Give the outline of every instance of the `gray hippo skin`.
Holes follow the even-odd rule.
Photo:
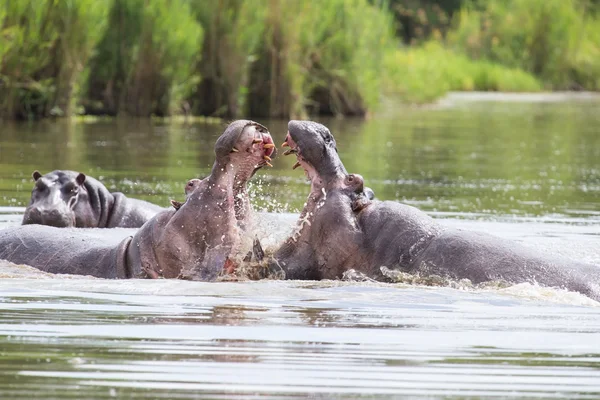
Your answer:
[[[199,182],[178,210],[172,209],[163,210],[140,228],[133,237],[122,238],[120,230],[115,230],[114,238],[89,237],[85,234],[77,235],[76,230],[36,225],[28,225],[0,230],[0,258],[19,264],[26,264],[47,272],[89,275],[106,278],[177,278],[213,280],[218,276],[239,244],[250,210],[247,193],[247,182],[261,166],[268,165],[275,152],[275,146],[267,129],[255,122],[242,120],[231,123],[217,141],[215,148],[216,159],[210,176]]]
[[[184,192],[185,190],[186,200],[194,190],[201,185],[202,181],[202,180],[197,178],[193,178],[188,181],[185,187]],[[174,200],[170,200],[171,205],[177,210],[182,207],[181,206],[185,203]]]
[[[105,186],[95,179],[78,172],[65,170],[55,170],[42,176],[37,170],[32,173],[35,183],[30,202],[25,211],[22,223],[47,225],[56,227],[105,228],[121,227],[126,228],[138,228],[151,218],[164,209],[158,206],[145,201],[128,198],[120,192],[110,193]]]
[[[545,255],[513,242],[482,233],[446,228],[416,208],[396,202],[370,200],[365,192],[362,176],[347,173],[337,153],[335,140],[327,128],[320,124],[308,121],[290,121],[284,146],[291,147],[284,155],[295,154],[298,160],[297,166],[302,166],[311,182],[311,190],[294,234],[284,242],[274,255],[275,262],[283,269],[288,279],[337,279],[348,269],[355,269],[377,279],[383,278],[379,267],[384,266],[410,273],[424,275],[434,274],[454,279],[466,278],[475,283],[498,280],[514,283],[528,282],[578,291],[600,301],[600,267]]]

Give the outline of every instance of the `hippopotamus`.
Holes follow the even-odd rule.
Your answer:
[[[57,227],[102,228],[112,228],[116,227],[131,228],[138,228],[164,208],[142,200],[128,198],[120,192],[109,192],[107,188],[97,180],[82,173],[68,170],[56,170],[43,175],[36,170],[32,175],[35,181],[35,185],[32,191],[30,202],[25,211],[22,224],[39,224]]]
[[[199,187],[202,181],[203,180],[196,178],[194,178],[189,180],[186,184],[184,191],[187,199],[192,192],[198,187]],[[183,205],[183,203],[175,200],[170,200],[171,205],[177,210]]]
[[[28,225],[0,230],[0,258],[19,264],[26,264],[46,272],[89,275],[105,278],[182,278],[200,280],[215,280],[225,267],[229,267],[235,251],[240,247],[243,230],[250,216],[250,206],[246,192],[248,180],[263,166],[268,165],[276,151],[270,133],[264,126],[252,121],[239,120],[229,124],[215,144],[215,161],[210,175],[199,182],[194,182],[195,188],[178,210],[172,208],[163,210],[147,222],[133,235],[118,241],[74,234],[73,230],[37,225]]]
[[[409,273],[429,276],[433,274],[456,280],[465,278],[477,283],[502,280],[511,283],[529,282],[577,291],[600,301],[600,267],[540,253],[517,243],[480,232],[473,232],[445,227],[415,207],[392,201],[370,200],[364,190],[364,180],[359,174],[348,174],[338,154],[334,137],[324,125],[309,121],[290,121],[284,146],[290,146],[285,155],[296,154],[298,166],[302,166],[311,183],[311,190],[294,232],[275,252],[273,263],[284,271],[288,279],[341,279],[343,272],[353,269],[375,279],[383,279],[381,266]]]

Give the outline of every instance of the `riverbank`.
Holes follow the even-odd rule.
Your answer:
[[[124,115],[143,118],[187,115],[226,118],[301,118],[310,115],[363,116],[376,112],[384,97],[392,95],[410,104],[431,103],[450,91],[534,92],[560,90],[600,90],[600,5],[584,0],[505,0],[501,2],[424,0],[411,2],[355,0],[330,0],[325,2],[273,0],[265,1],[242,0],[209,3],[198,0],[153,0],[147,7],[142,0],[54,0],[50,1],[24,0],[0,3],[0,23],[5,34],[0,36],[0,118],[25,120],[68,117],[74,115]]]

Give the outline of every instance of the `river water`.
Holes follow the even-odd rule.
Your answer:
[[[594,399],[600,397],[600,304],[578,293],[530,285],[474,287],[453,282],[443,287],[384,283],[267,281],[206,283],[179,281],[115,281],[43,274],[28,267],[0,264],[0,399],[193,398],[461,398],[497,397]],[[512,96],[454,94],[431,108],[403,108],[390,104],[368,120],[324,120],[336,137],[341,156],[349,171],[361,173],[380,199],[399,200],[419,207],[447,225],[491,233],[551,253],[600,264],[600,99],[590,95]],[[0,134],[0,228],[18,225],[32,186],[32,170],[75,169],[100,179],[111,189],[167,206],[170,198],[182,200],[186,179],[204,176],[210,170],[212,146],[224,125],[189,122],[120,121],[2,123]],[[265,222],[259,232],[268,246],[275,246],[290,229],[309,189],[299,170],[292,171],[293,157],[278,157],[272,169],[259,172],[252,186],[252,199]],[[278,144],[285,138],[285,121],[259,121],[268,126]]]

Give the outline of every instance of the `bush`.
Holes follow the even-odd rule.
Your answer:
[[[537,76],[551,89],[598,89],[597,81],[600,64],[600,42],[598,38],[600,19],[585,9],[581,1],[573,0],[501,0],[490,2],[479,2],[472,6],[463,8],[456,17],[456,28],[448,34],[448,42],[452,47],[474,59],[484,59],[514,68],[520,68]]]
[[[523,71],[498,65],[485,61],[474,61],[463,55],[454,53],[435,42],[428,42],[423,47],[400,49],[388,52],[383,62],[386,70],[386,81],[384,86],[388,94],[398,94],[406,101],[412,103],[423,103],[432,101],[442,96],[449,91],[500,91],[529,92],[541,90],[541,84],[535,77]]]
[[[105,3],[94,0],[20,0],[0,2],[0,11],[1,30],[0,39],[0,54],[2,62],[0,66],[0,115],[11,118],[32,118],[53,115],[70,115],[72,110],[74,95],[80,83],[81,73],[93,49],[104,30],[108,8]]]
[[[330,0],[322,2],[303,1],[270,0],[266,20],[266,36],[259,58],[252,71],[251,78],[252,103],[249,110],[250,114],[276,117],[297,116],[312,112],[332,114],[361,115],[378,103],[381,89],[382,64],[381,59],[394,40],[392,15],[386,10],[372,5],[366,0]]]
[[[121,113],[134,116],[167,115],[172,109],[180,107],[182,101],[197,85],[199,78],[195,73],[194,68],[201,51],[203,30],[192,14],[188,0],[113,0],[109,17],[109,27],[106,31],[95,56],[91,61],[88,88],[89,99],[85,103],[89,112],[115,115]]]

